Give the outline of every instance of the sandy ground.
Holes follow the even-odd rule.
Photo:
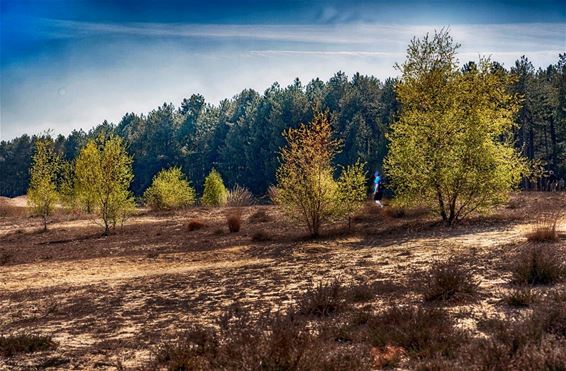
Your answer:
[[[361,214],[353,232],[345,233],[338,224],[325,236],[316,240],[305,239],[301,230],[285,223],[276,206],[245,207],[242,231],[230,235],[225,225],[224,210],[197,209],[185,212],[161,213],[141,212],[110,236],[102,236],[100,227],[93,218],[61,214],[55,217],[47,233],[39,233],[39,220],[20,215],[0,217],[0,334],[33,333],[50,334],[59,346],[54,350],[0,360],[0,369],[20,369],[51,366],[60,369],[116,369],[117,365],[136,368],[151,356],[151,350],[163,340],[176,336],[191,323],[214,320],[223,309],[235,302],[254,304],[273,309],[290,305],[296,295],[314,283],[338,277],[345,282],[384,281],[404,284],[412,274],[429,266],[433,261],[463,254],[471,255],[476,263],[482,294],[479,301],[453,308],[462,313],[462,326],[473,326],[471,319],[501,310],[501,294],[507,287],[507,278],[497,269],[505,260],[511,250],[525,241],[525,235],[538,220],[541,210],[566,210],[566,194],[530,194],[515,196],[510,205],[487,217],[477,217],[455,228],[447,228],[435,222],[434,217],[420,215],[396,218],[373,212]],[[208,227],[197,231],[188,231],[187,223],[194,218],[204,221]],[[260,209],[270,216],[270,221],[251,222],[248,217]],[[271,237],[270,241],[257,242],[251,237],[260,229]],[[387,299],[394,301],[420,300],[410,293]],[[25,207],[20,198],[18,206]]]

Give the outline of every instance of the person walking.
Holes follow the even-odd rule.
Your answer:
[[[375,203],[378,207],[383,208],[383,205],[381,201],[383,196],[383,187],[381,177],[378,171],[376,171],[373,178],[373,193],[374,191],[373,198]]]

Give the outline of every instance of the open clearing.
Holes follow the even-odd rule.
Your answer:
[[[55,367],[63,369],[114,369],[119,365],[129,368],[143,365],[151,356],[151,350],[162,341],[173,338],[192,323],[213,321],[223,310],[235,302],[274,310],[292,305],[294,297],[314,283],[340,278],[345,283],[386,281],[408,286],[401,294],[378,296],[372,305],[418,302],[422,300],[407,284],[410,276],[429,267],[432,262],[456,255],[468,255],[473,258],[481,285],[478,300],[451,306],[462,326],[474,328],[476,320],[484,315],[495,316],[512,310],[501,303],[508,286],[509,275],[501,267],[512,250],[526,241],[525,236],[542,211],[566,210],[566,194],[533,193],[516,195],[508,206],[497,210],[493,215],[474,218],[452,229],[443,227],[431,216],[419,214],[397,217],[367,210],[357,218],[354,231],[348,233],[338,224],[328,227],[327,234],[316,240],[306,239],[300,229],[285,222],[275,206],[257,206],[244,208],[242,231],[228,234],[223,209],[203,209],[166,213],[140,212],[109,238],[101,236],[101,228],[91,218],[65,215],[56,216],[47,233],[39,233],[40,222],[25,215],[0,217],[0,304],[0,334],[34,333],[51,335],[58,346],[53,350],[0,359],[0,369]],[[190,232],[186,224],[193,218],[205,222],[208,227]],[[262,230],[270,237],[267,241],[254,241],[253,235]],[[251,215],[263,210],[269,218],[254,221]],[[561,224],[561,246],[565,246],[566,225]]]

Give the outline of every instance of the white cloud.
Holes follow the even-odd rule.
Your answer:
[[[147,112],[165,101],[176,103],[193,93],[202,93],[208,101],[216,103],[223,98],[230,97],[245,88],[254,88],[262,93],[274,80],[285,86],[298,76],[304,83],[315,77],[327,79],[340,69],[350,75],[356,72],[373,75],[382,79],[396,74],[392,64],[403,60],[408,42],[415,35],[420,36],[434,30],[435,26],[356,23],[309,26],[229,25],[100,24],[51,20],[44,22],[49,25],[50,36],[66,44],[57,54],[44,56],[4,69],[0,112],[1,138],[8,139],[24,133],[36,133],[51,127],[57,133],[66,133],[76,128],[88,129],[106,119],[116,122],[127,112]],[[559,52],[566,50],[565,24],[506,24],[502,25],[455,25],[450,27],[452,35],[462,46],[459,59],[463,62],[486,54],[510,67],[522,54],[527,55],[538,67],[557,62]],[[326,16],[332,18],[330,10]]]

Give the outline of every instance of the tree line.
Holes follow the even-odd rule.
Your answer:
[[[74,161],[89,141],[100,136],[114,135],[122,139],[128,154],[132,158],[133,176],[130,188],[134,195],[142,195],[158,172],[165,168],[178,167],[194,186],[197,193],[202,193],[205,177],[213,168],[218,170],[229,188],[239,185],[246,187],[257,195],[265,194],[269,186],[276,183],[276,171],[279,165],[279,151],[285,145],[284,131],[312,121],[318,111],[327,113],[335,136],[342,139],[342,151],[333,158],[334,165],[351,165],[361,160],[368,170],[380,169],[389,147],[387,137],[392,123],[399,117],[400,105],[396,88],[399,80],[389,79],[382,82],[374,77],[356,74],[350,79],[341,71],[325,82],[316,78],[304,86],[298,79],[285,88],[275,83],[262,94],[248,89],[215,105],[206,102],[203,96],[195,94],[183,100],[179,107],[166,103],[146,114],[127,113],[117,124],[104,122],[89,131],[75,130],[67,136],[60,135],[53,138],[54,148],[64,161]],[[514,124],[509,140],[528,159],[539,163],[543,176],[531,182],[524,180],[524,188],[545,187],[550,175],[557,179],[566,177],[566,53],[560,55],[556,64],[536,70],[526,57],[522,57],[510,69],[506,69],[496,62],[491,62],[491,68],[508,77],[505,89],[521,98],[518,111],[513,118]],[[14,196],[25,194],[30,184],[30,168],[34,151],[34,143],[40,136],[23,135],[0,144],[0,196]],[[471,62],[460,68],[465,69],[478,68]]]

